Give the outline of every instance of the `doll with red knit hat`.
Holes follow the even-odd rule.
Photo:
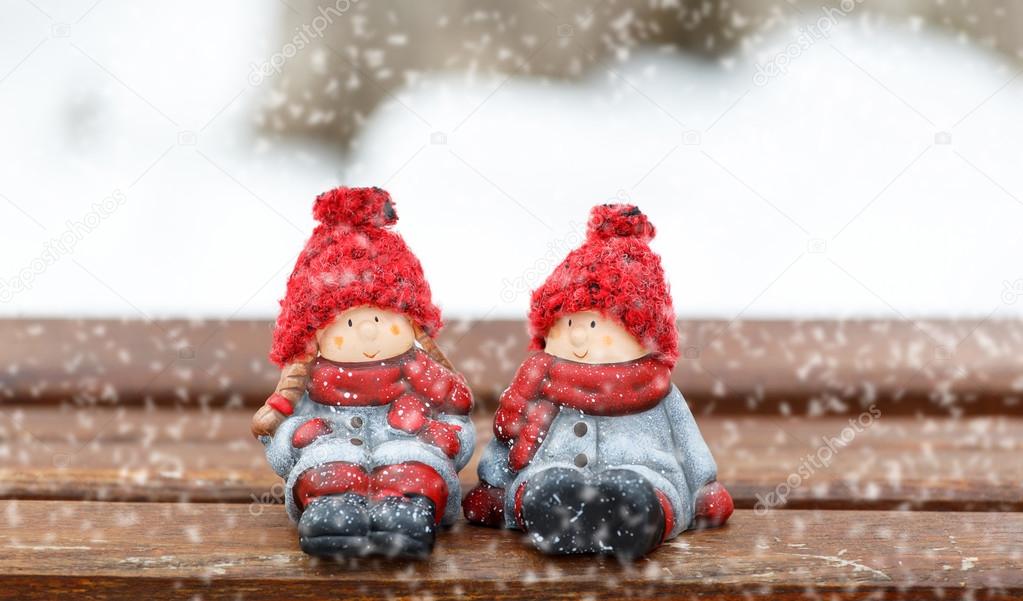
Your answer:
[[[283,368],[278,388],[253,418],[253,433],[264,442],[269,463],[284,480],[287,514],[297,522],[301,549],[317,556],[358,556],[423,557],[432,551],[437,526],[456,520],[460,496],[458,473],[472,455],[476,435],[468,417],[474,400],[462,377],[455,372],[431,339],[443,325],[420,264],[399,235],[390,229],[398,219],[389,194],[378,188],[339,188],[318,196],[313,214],[319,222],[291,274],[273,335],[271,360]]]
[[[462,500],[466,517],[473,523],[524,529],[535,547],[549,554],[601,553],[636,559],[690,527],[723,525],[734,509],[730,495],[716,480],[716,464],[681,393],[669,379],[678,355],[676,317],[660,259],[647,245],[656,232],[645,215],[632,205],[601,205],[591,210],[586,241],[569,255],[532,295],[530,320],[533,353],[525,361],[502,396],[494,422],[495,437],[483,455],[478,470],[481,483]]]

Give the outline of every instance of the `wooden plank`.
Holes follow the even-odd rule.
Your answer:
[[[673,377],[690,400],[717,413],[854,413],[875,402],[888,413],[987,414],[1023,414],[1023,322],[998,320],[855,321],[744,321],[696,320],[680,322],[682,355]],[[77,406],[122,404],[259,405],[274,387],[278,373],[266,358],[272,325],[265,321],[196,322],[186,321],[42,320],[0,320],[0,365],[6,367],[0,381],[0,398],[12,402],[70,403]],[[483,407],[493,409],[495,400],[526,353],[527,339],[523,323],[515,321],[451,321],[439,342],[468,378]]]
[[[882,414],[860,432],[853,431],[846,417],[807,418],[699,416],[699,423],[719,464],[720,478],[732,492],[739,507],[837,508],[1022,511],[1023,507],[1023,417],[917,418]],[[279,479],[267,468],[260,445],[248,434],[249,409],[194,410],[169,408],[93,408],[17,407],[0,415],[0,497],[27,499],[76,499],[219,502],[250,503],[260,512],[265,503],[280,502],[283,492]],[[489,415],[479,414],[476,419],[479,443],[476,459],[491,436]],[[465,488],[476,483],[473,463],[461,473]]]
[[[601,597],[643,599],[697,595],[708,598],[732,598],[740,592],[747,598],[768,599],[825,598],[916,599],[940,595],[945,598],[1006,599],[1023,595],[1023,514],[827,511],[776,511],[764,516],[740,509],[724,529],[685,534],[633,566],[595,557],[546,558],[525,547],[518,533],[473,527],[461,522],[441,535],[432,558],[422,562],[367,560],[338,563],[312,560],[297,549],[295,530],[280,509],[255,517],[242,505],[10,501],[0,503],[0,515],[6,516],[8,527],[0,531],[0,596],[22,599],[45,599],[64,592],[85,596],[139,596],[149,599],[189,598],[306,599],[340,596],[345,598],[494,599],[581,599]]]

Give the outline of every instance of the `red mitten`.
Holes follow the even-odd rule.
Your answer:
[[[734,509],[734,504],[730,495],[723,485],[715,481],[705,485],[696,493],[696,514],[694,522],[694,526],[704,528],[721,526],[728,520]]]
[[[388,412],[387,421],[391,427],[413,434],[418,432],[426,424],[428,408],[424,401],[411,394],[406,394],[393,402]]]
[[[505,523],[504,516],[504,503],[505,489],[492,486],[484,482],[481,482],[466,495],[462,502],[463,512],[468,521],[477,524],[492,527],[503,527]]]
[[[519,471],[526,467],[529,464],[540,445],[540,441],[534,436],[525,436],[517,439],[512,446],[509,453],[509,466],[512,470]]]
[[[440,448],[448,457],[453,458],[457,455],[460,449],[460,443],[458,437],[458,433],[462,428],[457,425],[445,423],[440,421],[431,420],[419,431],[418,436],[422,441]]]

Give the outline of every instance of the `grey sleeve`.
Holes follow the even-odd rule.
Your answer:
[[[510,448],[507,443],[493,438],[486,448],[480,460],[477,471],[480,480],[492,486],[506,488],[515,477],[516,472],[510,468],[508,458]]]
[[[691,493],[695,494],[701,487],[717,479],[717,467],[714,459],[681,392],[673,385],[671,391],[665,401],[665,406],[669,416],[676,449]]]
[[[291,443],[295,430],[309,418],[303,414],[308,413],[308,404],[307,397],[303,396],[296,405],[294,413],[281,424],[272,437],[262,436],[259,440],[264,444],[267,461],[275,472],[283,478],[287,477],[295,463],[297,458]]]
[[[458,438],[460,446],[459,452],[453,459],[456,471],[461,471],[470,460],[475,449],[476,436],[475,427],[469,415],[456,415],[446,414],[439,418],[443,422],[459,426],[460,430],[458,434]]]

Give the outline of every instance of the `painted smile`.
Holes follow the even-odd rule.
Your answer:
[[[371,354],[363,352],[363,355],[368,358],[372,359],[376,357],[379,353],[380,352],[379,350]]]
[[[582,359],[586,357],[588,354],[589,350],[587,348],[587,351],[580,355],[574,351],[573,350],[573,355],[578,359]]]

